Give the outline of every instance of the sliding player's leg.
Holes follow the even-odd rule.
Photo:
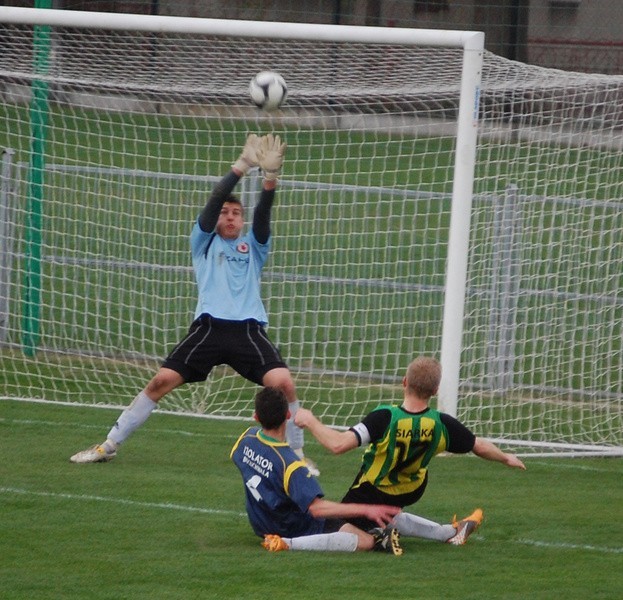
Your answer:
[[[442,542],[446,542],[455,545],[461,545],[465,544],[468,538],[479,526],[483,519],[483,513],[481,509],[476,509],[472,514],[458,521],[455,516],[451,524],[440,524],[411,513],[403,512],[399,513],[395,518],[395,524],[402,536],[413,537],[418,537]]]
[[[392,524],[384,528],[380,528],[372,534],[363,531],[349,524],[345,524],[336,532],[332,532],[289,538],[276,535],[266,535],[262,543],[263,547],[272,552],[292,550],[293,551],[319,551],[342,552],[369,551],[380,551],[399,556],[404,552],[399,542],[399,532]]]
[[[325,533],[291,538],[283,537],[276,535],[265,535],[262,545],[265,549],[271,552],[285,551],[289,550],[296,551],[324,551],[353,552],[358,549],[358,538],[356,534],[344,532],[337,532],[333,533]]]

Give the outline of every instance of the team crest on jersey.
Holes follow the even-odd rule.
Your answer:
[[[246,242],[242,242],[237,245],[236,250],[239,252],[244,254],[249,253],[249,246]]]

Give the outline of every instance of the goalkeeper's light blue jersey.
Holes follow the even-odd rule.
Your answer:
[[[315,498],[325,496],[315,478],[311,476],[305,464],[294,452],[287,443],[279,441],[264,435],[258,427],[251,427],[242,434],[233,447],[230,456],[240,471],[245,485],[246,509],[251,526],[257,535],[276,534],[285,537],[295,537],[322,533],[325,520],[314,518],[307,510]]]
[[[260,295],[260,275],[268,256],[270,245],[270,237],[266,244],[261,244],[256,240],[252,230],[234,240],[226,240],[214,232],[204,233],[196,221],[190,236],[193,267],[198,288],[198,300],[195,312],[195,318],[207,313],[216,318],[221,319],[240,321],[253,318],[264,326],[267,322],[267,314]]]

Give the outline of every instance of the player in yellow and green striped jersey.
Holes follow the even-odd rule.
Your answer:
[[[491,442],[475,435],[457,419],[429,406],[430,398],[436,394],[441,380],[441,366],[434,358],[420,357],[411,362],[403,379],[403,403],[394,405],[381,405],[369,413],[366,417],[346,431],[339,431],[323,425],[309,410],[298,411],[295,421],[298,426],[308,428],[322,445],[337,455],[361,446],[368,446],[363,456],[361,468],[342,501],[348,502],[395,505],[402,508],[414,504],[423,496],[428,480],[428,466],[433,457],[442,452],[459,453],[471,452],[484,459],[500,462],[510,467],[526,470],[523,462],[513,454],[505,453]],[[394,522],[402,535],[428,538],[459,545],[463,544],[482,522],[483,514],[481,509],[476,509],[471,515],[458,521],[454,518],[452,523],[443,525],[407,512],[398,514]],[[365,530],[375,526],[364,519],[353,519],[351,523]]]

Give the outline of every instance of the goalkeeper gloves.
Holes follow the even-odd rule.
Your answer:
[[[284,154],[287,146],[286,142],[281,142],[280,137],[267,134],[261,138],[260,144],[260,148],[258,153],[259,165],[263,171],[265,180],[270,181],[276,181],[280,173],[284,158]]]
[[[250,168],[258,166],[259,161],[258,153],[260,149],[260,144],[262,139],[255,134],[250,134],[247,138],[245,145],[240,156],[232,166],[243,174],[244,176]]]

